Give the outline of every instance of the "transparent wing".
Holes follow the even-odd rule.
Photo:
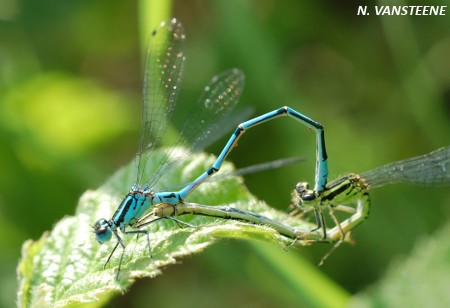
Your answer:
[[[230,114],[238,102],[244,86],[244,73],[238,69],[232,69],[223,72],[213,77],[209,83],[204,89],[199,99],[197,108],[191,111],[190,118],[185,124],[180,135],[182,143],[190,142],[190,149],[195,150],[202,149],[209,140],[210,136],[214,135],[218,128],[222,127],[223,122],[228,122]]]
[[[197,103],[192,110],[180,134],[180,138],[174,147],[172,147],[159,168],[154,174],[148,184],[152,188],[160,178],[166,174],[168,170],[183,161],[190,155],[179,147],[187,148],[191,153],[202,149],[211,142],[210,141],[218,136],[220,130],[220,136],[227,132],[224,128],[224,122],[230,123],[230,113],[236,105],[243,90],[244,84],[244,75],[239,69],[232,69],[223,72],[213,77],[209,83],[204,89]]]
[[[450,146],[448,146],[424,155],[388,164],[364,173],[361,175],[366,181],[370,188],[374,188],[383,186],[387,184],[402,183],[402,182],[414,184],[427,185],[450,185]]]
[[[185,43],[186,39],[184,30],[181,23],[174,19],[162,23],[152,32],[149,40],[145,63],[143,86],[143,105],[141,135],[141,139],[136,158],[137,172],[136,184],[142,184],[147,160],[150,156],[152,152],[159,144],[166,130],[176,103],[183,75],[185,59]],[[161,164],[166,159],[161,158]]]
[[[269,170],[281,168],[287,166],[301,162],[305,161],[305,158],[301,157],[294,157],[290,158],[285,158],[267,162],[257,164],[248,166],[229,173],[216,175],[205,181],[207,182],[211,182],[230,178],[244,175],[262,172]]]
[[[263,172],[269,170],[281,168],[287,166],[301,162],[306,160],[302,157],[293,157],[291,158],[285,158],[267,162],[252,165],[242,168],[236,170],[228,173],[217,174],[205,180],[205,183],[216,182],[229,179],[235,177],[251,174]],[[175,186],[164,187],[164,190],[169,191],[178,190],[182,188],[191,183],[192,182],[185,182],[187,183],[182,183]]]

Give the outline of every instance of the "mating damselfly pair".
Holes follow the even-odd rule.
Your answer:
[[[323,127],[318,123],[288,107],[280,108],[264,115],[239,124],[213,165],[195,180],[176,191],[160,191],[155,188],[159,180],[167,174],[168,170],[189,156],[180,150],[182,145],[192,153],[206,146],[215,136],[217,130],[223,129],[224,123],[237,103],[243,89],[244,79],[243,73],[237,69],[228,70],[214,77],[204,89],[197,104],[180,133],[180,138],[176,145],[168,151],[166,156],[162,157],[150,180],[144,181],[147,160],[162,139],[175,106],[181,85],[185,60],[185,45],[186,37],[181,23],[174,19],[160,25],[151,35],[145,62],[143,100],[143,115],[140,145],[136,158],[137,174],[136,181],[110,220],[100,219],[94,224],[94,231],[100,244],[108,241],[114,236],[118,241],[106,263],[120,244],[123,249],[119,265],[119,271],[126,245],[118,231],[125,235],[141,234],[146,236],[151,255],[148,231],[141,228],[154,221],[147,221],[148,215],[144,215],[155,206],[159,204],[178,206],[201,184],[219,171],[224,160],[236,145],[239,139],[247,129],[275,118],[287,115],[315,130],[317,135],[318,158],[316,188],[325,186],[327,160],[324,142]],[[130,226],[135,230],[125,230]]]
[[[122,246],[122,253],[118,264],[117,277],[120,271],[126,245],[121,235],[141,234],[146,236],[150,257],[151,253],[149,234],[143,227],[162,219],[171,219],[181,225],[191,226],[173,217],[185,214],[203,215],[244,221],[255,224],[264,224],[295,240],[332,241],[342,240],[347,232],[360,223],[368,215],[369,201],[367,191],[371,184],[370,173],[365,174],[360,178],[351,176],[327,184],[328,169],[323,125],[288,107],[283,107],[239,124],[212,166],[192,182],[185,185],[179,190],[160,190],[156,189],[158,183],[174,165],[181,163],[188,155],[204,148],[217,137],[217,133],[229,124],[229,117],[243,90],[244,80],[243,73],[237,69],[228,70],[214,77],[204,89],[187,122],[181,131],[179,141],[161,158],[157,168],[149,180],[145,181],[147,160],[158,146],[166,130],[176,103],[184,71],[186,38],[184,30],[180,22],[174,19],[163,23],[152,33],[147,51],[144,75],[143,106],[143,114],[140,145],[136,158],[136,181],[115,212],[109,220],[99,219],[94,226],[96,237],[100,243],[108,242],[114,234],[117,243],[106,261],[106,265],[118,246]],[[288,116],[298,121],[314,131],[316,135],[316,174],[313,191],[303,184],[297,185],[294,194],[296,204],[301,207],[311,207],[317,218],[317,230],[299,230],[257,214],[227,206],[215,207],[184,202],[186,198],[199,186],[218,172],[226,158],[236,145],[238,140],[247,129],[282,116]],[[449,147],[418,158],[422,167],[399,162],[406,170],[404,174],[411,176],[410,182],[432,184],[449,182]],[[329,229],[325,225],[322,211],[327,207],[335,221],[335,227]],[[390,178],[390,172],[396,171],[389,167],[372,172],[372,178]],[[353,215],[346,220],[340,223],[332,211],[345,210]],[[422,175],[431,170],[438,176],[430,175],[425,179]],[[180,145],[189,151],[182,152]],[[356,202],[356,207],[349,206]],[[367,181],[361,180],[366,177]]]

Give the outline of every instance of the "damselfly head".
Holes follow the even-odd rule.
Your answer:
[[[152,187],[151,189],[148,185],[142,186],[142,187],[136,184],[134,184],[131,188],[129,192],[129,195],[133,195],[138,193],[143,194],[152,194],[153,192]]]
[[[96,236],[96,240],[101,244],[107,242],[111,239],[112,235],[112,231],[109,223],[106,219],[102,218],[97,221],[93,227],[94,228],[94,232]]]
[[[296,184],[293,194],[293,200],[295,200],[297,205],[300,206],[304,205],[304,202],[312,201],[317,197],[314,191],[309,189],[309,183],[305,182],[300,182]]]

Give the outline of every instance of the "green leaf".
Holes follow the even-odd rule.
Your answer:
[[[352,306],[357,307],[450,307],[450,295],[449,291],[450,281],[450,243],[449,239],[450,229],[450,224],[447,224],[433,236],[427,238],[423,238],[418,241],[410,256],[394,262],[382,280],[364,292],[355,296],[352,300]]]
[[[171,221],[160,221],[148,226],[152,248],[153,260],[149,258],[146,237],[124,236],[127,246],[118,282],[115,278],[121,251],[119,247],[104,271],[103,266],[115,244],[115,240],[103,245],[97,244],[91,226],[101,217],[109,219],[134,181],[134,162],[114,174],[103,186],[94,191],[88,191],[81,197],[74,216],[67,216],[57,222],[52,231],[46,233],[36,242],[28,241],[23,245],[22,259],[18,267],[19,283],[18,301],[22,307],[51,306],[60,307],[73,304],[88,303],[92,306],[99,306],[116,293],[125,291],[139,277],[153,277],[161,273],[162,269],[177,262],[178,258],[200,252],[220,238],[232,238],[258,240],[275,243],[285,248],[292,240],[286,238],[266,226],[255,225],[209,217],[188,215],[181,218],[199,227],[193,228],[179,228]],[[213,206],[234,203],[237,207],[268,216],[276,220],[287,222],[297,227],[309,228],[305,223],[286,214],[272,209],[262,202],[256,200],[242,184],[242,178],[230,178],[222,181],[204,183],[189,197],[189,201]],[[162,187],[191,181],[207,169],[216,160],[212,155],[198,154],[183,165],[174,169],[159,182]],[[154,169],[153,163],[159,161],[156,156],[164,154],[162,150],[154,153],[147,162],[149,170]],[[231,172],[231,164],[225,163],[220,172]]]
[[[290,293],[290,297],[294,296],[299,307],[347,307],[350,297],[348,292],[327,277],[318,270],[317,265],[311,264],[308,260],[301,258],[292,253],[280,253],[270,245],[260,242],[251,242],[250,247],[252,247],[259,256],[266,261],[268,267],[275,269],[277,274],[283,281],[283,289]],[[268,290],[273,289],[275,285],[266,281]]]

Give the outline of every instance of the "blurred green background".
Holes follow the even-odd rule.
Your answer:
[[[206,1],[173,1],[172,13],[156,10],[158,2],[108,1],[32,1],[2,0],[0,7],[0,306],[13,306],[17,287],[15,271],[23,241],[37,238],[63,216],[73,214],[78,198],[85,190],[97,187],[118,168],[133,158],[139,137],[142,40],[165,14],[177,17],[184,25],[188,39],[188,60],[180,105],[190,106],[197,99],[203,87],[214,74],[231,67],[241,68],[246,74],[246,87],[239,107],[253,107],[257,115],[287,104],[325,125],[331,178],[353,171],[365,171],[389,162],[422,154],[450,143],[450,16],[356,16],[359,1],[248,1],[228,0]],[[261,249],[243,242],[225,241],[166,270],[161,277],[139,281],[127,294],[115,298],[113,304],[145,305],[151,302],[162,306],[177,305],[270,307],[275,305],[296,306],[299,298],[284,287],[286,283],[274,267],[266,263]],[[318,270],[352,294],[364,290],[379,280],[393,261],[408,255],[418,238],[432,234],[450,220],[450,193],[448,188],[421,188],[398,185],[378,189],[372,193],[373,209],[369,220],[354,232],[355,245],[342,245]],[[307,161],[299,165],[247,176],[246,182],[251,192],[274,207],[284,210],[290,205],[290,192],[297,181],[314,179],[315,135],[290,119],[281,119],[247,132],[229,159],[239,167],[288,156],[305,156]],[[314,268],[329,247],[317,245],[297,251],[289,251],[302,262],[305,257]],[[227,139],[222,139],[207,151],[218,154]],[[433,5],[445,5],[447,1],[434,1]],[[411,1],[397,1],[398,4],[415,4]]]

